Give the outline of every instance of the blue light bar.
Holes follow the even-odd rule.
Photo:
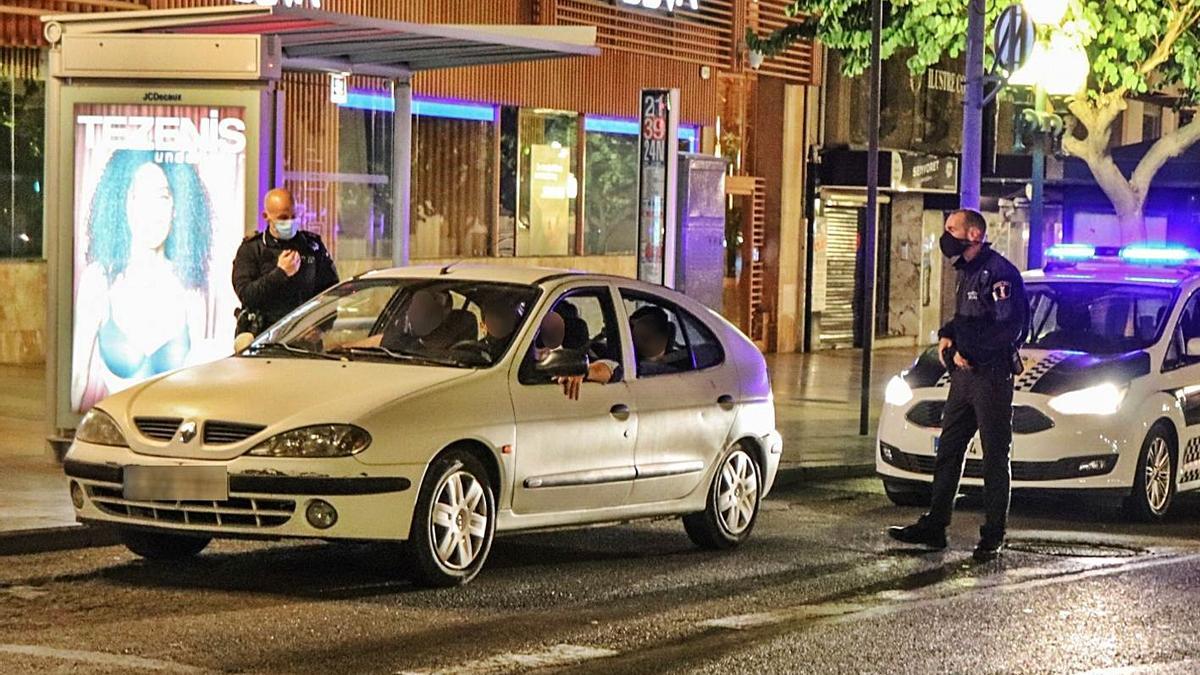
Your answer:
[[[1181,264],[1193,261],[1200,260],[1200,253],[1194,249],[1185,247],[1150,246],[1145,245],[1131,245],[1121,249],[1120,258],[1125,261],[1146,264]]]
[[[1090,260],[1096,256],[1096,250],[1094,246],[1083,244],[1057,244],[1047,249],[1045,254],[1047,259],[1051,259],[1063,261],[1071,261]]]
[[[412,110],[414,115],[440,118],[492,122],[495,118],[494,107],[489,105],[459,103],[422,99],[413,99]],[[359,91],[350,91],[347,96],[347,101],[340,107],[383,112],[395,112],[395,105],[393,97],[383,92]]]

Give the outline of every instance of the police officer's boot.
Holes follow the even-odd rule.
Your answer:
[[[906,544],[919,545],[935,550],[941,550],[947,548],[947,541],[944,529],[929,526],[922,523],[918,523],[904,527],[889,527],[887,533],[891,538]]]
[[[979,562],[988,562],[996,559],[1000,554],[1004,546],[1004,533],[990,530],[986,527],[980,527],[981,538],[973,553],[973,558]]]

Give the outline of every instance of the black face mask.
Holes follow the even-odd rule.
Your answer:
[[[953,236],[949,231],[945,231],[941,236],[939,242],[940,249],[944,256],[951,259],[962,256],[972,243],[969,240],[959,239]]]

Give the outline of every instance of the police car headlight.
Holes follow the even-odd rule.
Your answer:
[[[76,440],[87,443],[100,445],[120,447],[128,447],[127,440],[117,424],[111,416],[97,408],[92,408],[82,419],[75,433]]]
[[[1116,413],[1122,402],[1127,390],[1112,383],[1106,383],[1095,386],[1062,394],[1051,399],[1048,404],[1053,410],[1066,415],[1110,415]]]
[[[278,434],[252,448],[248,454],[255,456],[301,458],[321,458],[350,456],[360,452],[370,445],[371,438],[367,431],[355,426],[339,424],[325,424],[296,429]]]
[[[913,399],[913,394],[912,390],[903,378],[899,376],[895,376],[889,381],[885,391],[885,401],[888,405],[897,406],[901,406],[905,405]]]

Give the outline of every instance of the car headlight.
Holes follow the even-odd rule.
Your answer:
[[[252,448],[247,454],[256,456],[310,458],[341,457],[357,454],[369,446],[371,438],[368,432],[356,426],[340,424],[323,424],[295,429],[275,435]]]
[[[885,392],[885,402],[890,405],[897,406],[903,406],[912,400],[914,396],[912,390],[903,378],[899,376],[895,376],[888,382]]]
[[[85,414],[76,431],[75,436],[76,440],[92,444],[121,447],[129,447],[126,438],[113,418],[103,411],[97,408],[93,408]]]
[[[1112,383],[1106,383],[1062,394],[1051,399],[1048,404],[1053,410],[1066,415],[1112,415],[1119,409],[1127,390]]]

